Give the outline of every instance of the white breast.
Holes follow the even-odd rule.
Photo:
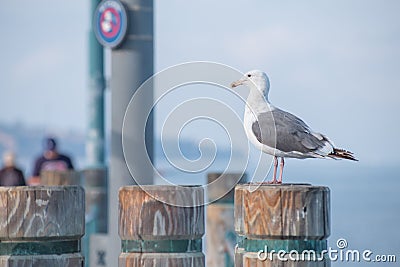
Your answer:
[[[244,117],[244,127],[247,137],[252,144],[258,149],[268,154],[273,155],[277,152],[274,148],[264,145],[258,141],[252,129],[252,124],[256,121],[256,117],[246,105]]]

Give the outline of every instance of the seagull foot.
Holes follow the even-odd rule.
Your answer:
[[[281,181],[273,180],[272,181],[260,182],[256,184],[265,185],[275,185],[282,184],[282,183]]]

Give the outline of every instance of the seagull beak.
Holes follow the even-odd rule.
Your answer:
[[[244,81],[242,80],[244,79],[239,79],[241,80],[238,80],[232,83],[231,86],[232,88],[242,85]]]

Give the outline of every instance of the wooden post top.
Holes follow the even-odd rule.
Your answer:
[[[21,187],[0,187],[0,241],[5,240],[11,240],[15,241],[22,240],[55,240],[78,239],[84,235],[85,219],[85,205],[84,190],[79,186],[54,186],[50,187],[42,186],[23,186]]]
[[[237,233],[250,239],[308,239],[317,240],[326,239],[330,234],[330,191],[328,187],[320,186],[314,186],[307,184],[285,184],[279,185],[257,184],[242,184],[235,187],[235,229]]]
[[[297,191],[302,190],[307,190],[314,189],[325,190],[329,191],[329,188],[325,186],[317,186],[305,183],[287,183],[279,184],[247,183],[242,183],[244,184],[240,184],[236,185],[235,189],[246,190],[250,191],[261,190],[268,190],[266,191],[275,190],[293,190]]]
[[[204,233],[204,206],[200,206],[204,203],[204,191],[202,187],[189,187],[157,185],[149,185],[145,186],[130,186],[122,187],[119,191],[119,234],[122,240],[188,240],[201,238]],[[176,206],[169,203],[184,203],[185,206]]]

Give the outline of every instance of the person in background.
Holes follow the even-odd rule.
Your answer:
[[[73,170],[74,168],[71,159],[66,155],[59,153],[57,149],[57,144],[55,139],[50,137],[45,139],[44,144],[44,151],[42,155],[38,157],[35,161],[34,167],[33,174],[29,182],[30,185],[36,185],[40,184],[40,173],[43,171],[58,171]]]
[[[15,166],[15,155],[11,152],[6,152],[3,156],[3,167],[0,171],[0,186],[24,186],[26,185],[23,173],[20,169]]]

